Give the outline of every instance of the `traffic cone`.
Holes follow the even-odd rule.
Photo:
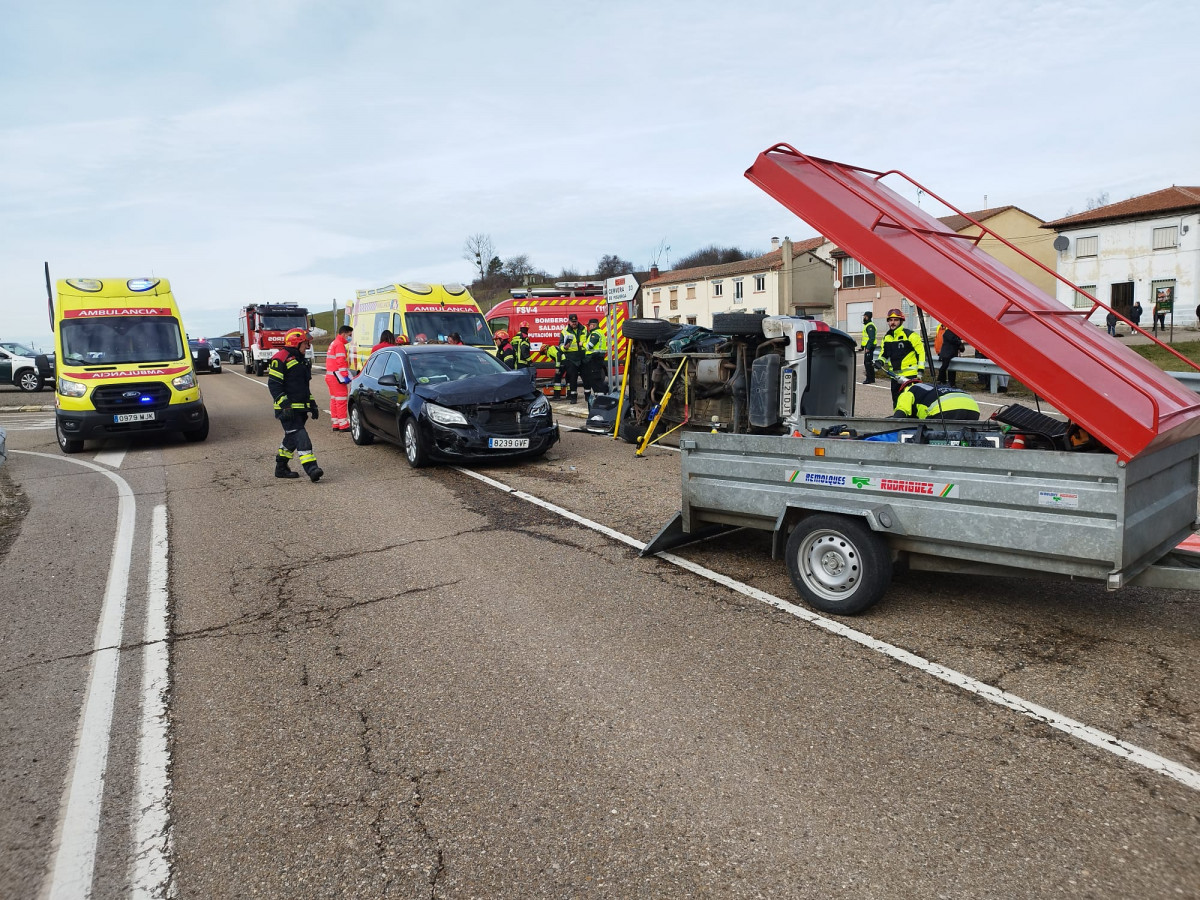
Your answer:
[[[1016,433],[1008,449],[1026,449],[1026,441],[1023,433]]]

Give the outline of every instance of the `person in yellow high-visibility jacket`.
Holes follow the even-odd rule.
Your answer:
[[[920,335],[903,327],[905,316],[899,308],[891,308],[887,314],[887,324],[889,329],[880,342],[880,359],[892,377],[892,400],[894,405],[899,396],[901,381],[919,376],[925,367],[925,354]]]
[[[917,378],[903,379],[893,418],[913,418],[924,419],[931,418],[966,421],[979,421],[981,413],[977,403],[968,393],[945,386],[926,385]]]

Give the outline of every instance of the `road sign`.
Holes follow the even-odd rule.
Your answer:
[[[634,297],[639,284],[632,274],[628,274],[606,279],[605,284],[605,295],[606,303],[610,305],[631,301]]]

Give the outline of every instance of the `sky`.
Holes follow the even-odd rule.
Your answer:
[[[487,233],[501,258],[525,254],[538,269],[592,272],[601,256],[614,253],[643,271],[712,244],[766,253],[774,236],[802,239],[817,232],[745,179],[744,172],[764,149],[783,141],[806,153],[878,170],[900,169],[965,211],[1011,203],[1045,220],[1059,218],[1104,192],[1112,202],[1177,184],[1200,184],[1200,114],[1194,84],[1200,5],[1175,2],[861,2],[854,3],[602,2],[334,0],[3,1],[0,49],[0,337],[52,349],[43,265],[57,278],[155,276],[169,279],[191,337],[232,332],[242,303],[295,301],[321,311],[363,289],[397,281],[470,282],[474,271],[463,250],[468,235]]]

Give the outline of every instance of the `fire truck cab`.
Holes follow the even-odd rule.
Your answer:
[[[293,328],[312,328],[312,321],[307,309],[293,302],[267,304],[248,304],[240,310],[239,322],[245,372],[260,376],[264,374],[271,358],[284,346],[284,335]],[[306,354],[310,360],[314,359],[311,346]]]

